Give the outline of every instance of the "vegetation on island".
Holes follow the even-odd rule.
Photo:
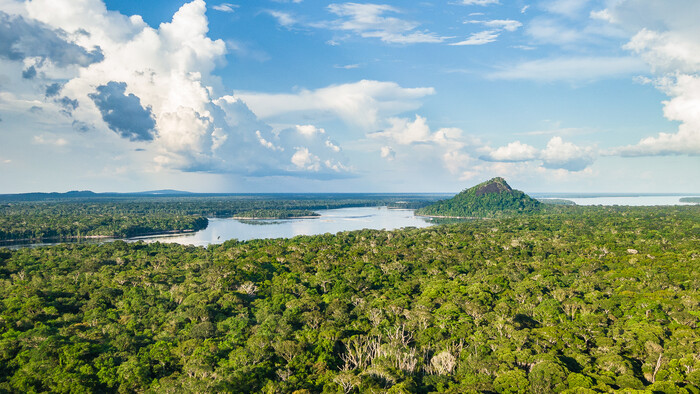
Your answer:
[[[700,204],[700,197],[682,197],[684,198],[680,198],[680,202]]]
[[[563,207],[553,212],[390,232],[370,230],[247,242],[230,241],[205,248],[172,244],[115,242],[101,245],[65,245],[15,250],[0,249],[0,392],[140,392],[415,393],[446,392],[549,393],[625,392],[700,393],[700,206],[677,207]]]
[[[577,204],[573,201],[565,199],[553,198],[539,198],[538,201],[544,204],[557,205],[567,205],[572,206]]]
[[[234,218],[255,219],[281,219],[304,218],[311,218],[321,216],[317,213],[309,210],[288,209],[284,210],[264,209],[257,209],[242,212],[235,215]]]
[[[77,192],[64,194],[46,193],[37,193],[26,195],[10,195],[0,196],[0,241],[19,241],[63,240],[71,238],[102,237],[122,238],[156,234],[195,231],[206,228],[209,218],[225,218],[232,217],[285,219],[297,217],[312,217],[317,215],[313,210],[353,207],[386,205],[408,197],[404,196],[360,194],[330,195],[237,195],[210,197],[189,196],[185,197],[137,197],[122,198],[110,197],[88,198],[91,192]],[[423,196],[413,196],[408,201],[412,204],[425,204]],[[49,200],[34,201],[41,198]]]
[[[510,215],[536,212],[541,210],[542,203],[530,197],[521,191],[512,189],[503,178],[497,177],[465,190],[450,199],[439,201],[416,211],[417,215],[441,217],[484,218],[501,217]]]

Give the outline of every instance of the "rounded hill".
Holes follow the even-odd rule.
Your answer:
[[[539,211],[542,207],[542,203],[530,197],[522,191],[512,189],[502,177],[497,177],[465,190],[448,200],[442,200],[416,211],[417,215],[440,217],[471,218],[498,217],[507,215],[529,213]]]

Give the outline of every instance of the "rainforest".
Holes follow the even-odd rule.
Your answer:
[[[99,245],[65,244],[49,247],[0,249],[0,392],[130,392],[423,393],[443,392],[548,393],[631,392],[700,393],[700,206],[638,207],[569,206],[555,205],[531,213],[464,221],[425,228],[390,231],[368,230],[271,240],[231,241],[205,247],[171,244],[115,241]],[[54,223],[39,217],[72,218],[83,210],[109,217],[108,208],[127,220],[145,215],[206,215],[225,209],[210,200],[205,211],[199,202],[171,200],[156,208],[135,202],[94,203],[95,207],[35,203],[5,205],[3,231],[15,234],[21,221],[7,212],[26,212],[26,227]],[[312,209],[319,202],[256,204],[256,208]],[[65,216],[48,214],[64,208]]]

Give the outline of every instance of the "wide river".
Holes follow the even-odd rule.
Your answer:
[[[382,229],[391,230],[408,227],[424,228],[435,224],[428,218],[415,216],[413,210],[391,209],[384,207],[359,207],[315,211],[321,215],[313,219],[256,220],[219,219],[215,218],[209,219],[208,227],[195,233],[131,238],[126,241],[142,240],[146,242],[161,242],[200,246],[219,244],[231,239],[245,240],[269,238],[289,238],[300,235],[313,235],[365,229]],[[569,198],[565,196],[546,196],[571,200],[580,205],[686,205],[679,202],[680,196],[632,196],[620,197],[600,196],[584,198],[577,197]],[[56,243],[35,243],[33,244],[11,244],[6,246],[14,249],[19,248],[52,245]],[[100,243],[112,241],[112,239],[89,239],[77,241],[83,243]]]
[[[145,237],[143,241],[150,242],[156,241],[172,243],[189,244],[200,246],[222,243],[230,239],[246,240],[268,238],[289,238],[300,235],[314,235],[364,229],[383,229],[390,230],[408,227],[424,228],[432,225],[430,218],[418,217],[414,215],[413,210],[391,209],[384,207],[361,207],[324,210],[316,211],[321,217],[307,219],[263,220],[209,219],[209,224],[207,228],[195,233],[170,236]]]

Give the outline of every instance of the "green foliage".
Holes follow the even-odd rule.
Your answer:
[[[643,392],[695,393],[700,382],[700,265],[700,206],[679,207],[574,207],[531,215],[389,232],[368,230],[286,239],[228,242],[203,248],[171,244],[114,242],[101,245],[65,245],[14,250],[0,249],[0,392],[218,392],[343,393],[376,392],[417,393]]]
[[[536,212],[540,210],[542,203],[517,190],[512,190],[503,178],[495,178],[463,191],[450,199],[439,201],[434,204],[417,210],[416,214],[420,215],[442,217],[477,218],[490,218],[510,215]]]
[[[12,197],[7,203],[0,202],[0,241],[34,241],[67,240],[71,238],[109,237],[122,238],[171,233],[191,232],[206,228],[210,217],[229,217],[282,219],[319,216],[313,210],[365,206],[391,205],[398,201],[413,206],[425,206],[425,196],[402,196],[406,201],[399,201],[399,197],[388,195],[313,195],[307,196],[289,195],[271,196],[239,195],[216,197],[190,197],[70,198],[42,201],[32,201],[31,195],[0,195],[0,199]],[[80,192],[75,195],[84,195]]]

